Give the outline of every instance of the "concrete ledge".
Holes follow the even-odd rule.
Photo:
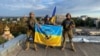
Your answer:
[[[9,53],[15,50],[15,48],[17,48],[20,44],[24,42],[26,38],[26,35],[22,34],[13,39],[5,43],[4,42],[4,46],[3,48],[1,44],[0,47],[0,56],[8,56]]]
[[[100,36],[74,36],[73,41],[74,42],[80,42],[93,43],[100,43]]]

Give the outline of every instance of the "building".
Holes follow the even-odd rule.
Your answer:
[[[59,25],[66,17],[65,16],[65,15],[57,15],[57,20],[56,20]]]
[[[79,17],[81,18],[80,19],[84,20],[84,21],[89,17],[87,15],[83,15]]]
[[[0,19],[3,21],[4,21],[7,19],[5,18]]]
[[[89,35],[99,35],[100,37],[100,31],[89,31]]]
[[[19,17],[15,20],[20,21],[21,19]]]

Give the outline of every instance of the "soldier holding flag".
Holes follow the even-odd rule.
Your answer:
[[[27,23],[28,28],[27,33],[26,48],[25,50],[28,50],[30,46],[30,38],[32,35],[33,43],[34,47],[37,52],[37,48],[35,43],[34,42],[35,29],[35,24],[39,25],[37,21],[33,12],[31,12],[30,11],[29,16]]]

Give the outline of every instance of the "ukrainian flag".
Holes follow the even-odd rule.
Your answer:
[[[38,27],[36,24],[35,26],[35,37],[34,41],[37,43],[42,44],[49,46],[61,46],[61,42],[62,32],[62,26],[58,26],[48,25],[41,25],[41,27]]]
[[[51,24],[55,24],[56,18],[55,14],[56,12],[56,7],[55,7],[52,14],[52,19],[51,17],[50,22]]]

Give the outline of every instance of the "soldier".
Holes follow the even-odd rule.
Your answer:
[[[26,48],[25,50],[28,50],[30,46],[30,38],[32,35],[33,43],[34,47],[37,52],[37,47],[35,43],[34,42],[35,29],[35,24],[40,25],[37,23],[37,19],[36,21],[35,16],[33,12],[31,12],[30,11],[29,16],[27,23],[28,28],[27,33]]]
[[[49,25],[50,25],[50,19],[49,15],[46,15],[44,18],[44,24]],[[48,48],[47,44],[45,48],[47,49]],[[46,36],[47,39],[50,39],[48,38],[50,37]]]
[[[73,28],[75,27],[75,23],[74,22],[71,18],[71,14],[69,13],[66,14],[66,19],[64,20],[63,21],[61,25],[63,26],[63,37],[62,50],[61,48],[62,52],[65,48],[66,44],[66,40],[68,37],[71,45],[72,50],[75,51],[74,45],[72,41],[73,35]]]
[[[47,14],[44,19],[44,24],[50,25],[50,18]]]

